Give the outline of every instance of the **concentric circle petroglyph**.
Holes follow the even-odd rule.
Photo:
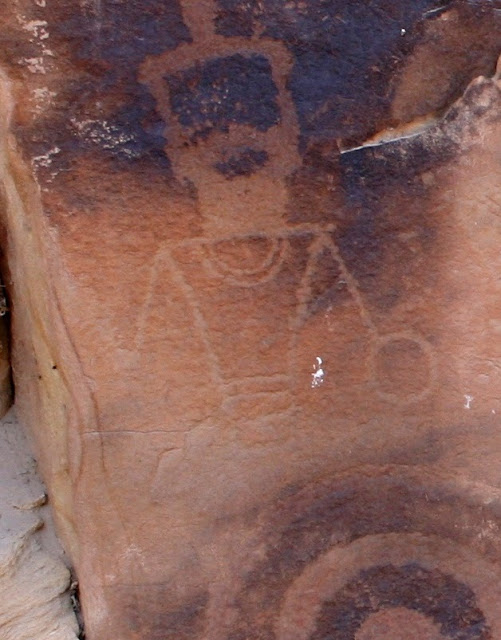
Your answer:
[[[242,585],[233,605],[233,627],[226,637],[235,640],[387,640],[415,637],[437,640],[448,638],[456,640],[490,640],[501,637],[499,610],[501,603],[501,552],[499,498],[487,487],[467,487],[457,479],[404,468],[393,467],[380,470],[370,468],[359,470],[358,475],[323,479],[302,490],[291,489],[262,518],[261,558],[242,580]]]
[[[277,640],[320,640],[328,637],[342,640],[360,640],[360,632],[367,637],[381,625],[377,614],[385,610],[387,626],[393,623],[391,609],[398,610],[397,619],[402,619],[401,609],[420,614],[427,622],[421,621],[421,625],[429,628],[435,626],[440,630],[440,637],[464,637],[480,639],[491,638],[490,617],[487,612],[494,609],[501,596],[499,569],[467,549],[436,537],[419,534],[388,534],[364,537],[348,545],[335,547],[307,568],[288,590],[275,631]],[[410,614],[408,632],[416,621]]]

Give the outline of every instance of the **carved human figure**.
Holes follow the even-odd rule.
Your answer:
[[[308,411],[331,413],[335,394],[352,403],[351,390],[377,391],[385,401],[413,401],[429,391],[431,362],[426,344],[417,336],[399,333],[381,336],[334,241],[335,224],[288,224],[289,197],[287,180],[301,165],[295,107],[286,84],[294,61],[286,46],[258,35],[250,38],[218,36],[214,31],[215,4],[207,3],[202,13],[195,1],[182,2],[183,16],[193,40],[171,51],[147,58],[142,67],[143,79],[156,99],[157,109],[166,123],[166,149],[178,180],[194,188],[202,221],[200,233],[180,243],[166,243],[154,259],[152,290],[169,272],[187,301],[195,332],[206,351],[208,376],[219,390],[225,414],[245,438],[270,440],[290,432],[290,417],[295,401]],[[389,390],[373,381],[388,378],[387,361],[394,361],[396,353],[402,355],[405,364],[412,357],[424,371],[415,387],[396,393],[390,380]],[[148,326],[148,307],[143,311],[143,327]]]
[[[299,245],[305,232],[292,229],[285,223],[288,194],[286,178],[300,166],[296,114],[286,85],[292,64],[290,53],[280,43],[265,39],[226,38],[213,33],[214,7],[201,13],[194,2],[184,2],[183,15],[194,41],[147,61],[142,69],[166,123],[167,150],[177,179],[194,186],[202,222],[201,234],[176,246],[165,246],[161,251],[164,260],[176,265],[192,307],[197,327],[211,353],[209,370],[222,392],[225,410],[245,432],[241,419],[286,414],[291,406],[289,371],[290,326],[296,304],[296,293],[305,258]],[[267,430],[265,438],[274,436]]]

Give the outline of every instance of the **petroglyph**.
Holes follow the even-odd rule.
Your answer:
[[[499,596],[500,562],[491,563],[487,549],[478,545],[478,535],[484,528],[485,513],[471,518],[459,529],[450,513],[468,510],[470,487],[461,495],[448,494],[447,479],[439,477],[429,478],[433,489],[430,493],[414,473],[392,469],[392,478],[366,468],[363,476],[322,482],[310,493],[304,490],[294,497],[288,496],[274,507],[278,520],[271,516],[261,543],[267,546],[267,553],[242,580],[241,592],[235,603],[238,617],[227,637],[259,638],[265,636],[277,640],[305,640],[377,638],[383,610],[390,629],[400,620],[407,633],[434,628],[437,634],[431,638],[474,638],[478,640],[491,640],[499,634],[496,606]],[[222,626],[214,619],[209,621],[208,633],[222,633]],[[418,612],[422,618],[401,617],[400,612]],[[492,537],[487,544],[492,550],[497,544]]]
[[[11,137],[5,138],[6,248],[11,265],[15,358],[21,406],[44,417],[40,442],[59,519],[79,571],[90,639],[321,640],[329,636],[361,640],[400,632],[425,638],[501,638],[497,615],[499,604],[499,417],[497,340],[499,309],[496,123],[499,82],[493,75],[499,40],[492,3],[379,0],[374,2],[251,0],[137,0],[133,2],[18,0],[14,5],[15,36],[7,32],[0,54],[12,91]]]
[[[377,393],[386,401],[403,404],[420,401],[431,389],[434,381],[432,347],[422,338],[406,338],[408,349],[415,351],[417,366],[429,370],[418,373],[417,392],[407,389],[400,393],[398,376],[393,377],[390,391],[377,378],[386,374],[384,359],[394,345],[405,346],[400,335],[386,335],[379,331],[364,300],[357,280],[344,261],[334,239],[335,225],[290,226],[286,221],[288,194],[286,179],[301,163],[298,151],[298,127],[293,100],[286,85],[293,63],[286,48],[277,42],[256,36],[252,38],[223,37],[214,32],[215,3],[209,3],[201,21],[195,4],[188,1],[181,4],[184,18],[194,39],[170,52],[146,58],[141,71],[153,95],[166,126],[167,147],[177,179],[194,184],[203,227],[201,237],[180,242],[172,255],[178,273],[198,327],[201,331],[224,396],[246,387],[238,381],[255,377],[266,381],[263,386],[253,382],[255,393],[268,393],[280,378],[284,383],[283,392],[289,391],[298,366],[295,351],[303,348],[295,334],[321,306],[322,294],[316,294],[318,274],[326,260],[335,262],[339,277],[333,273],[330,287],[344,288],[358,310],[372,345],[366,356]],[[273,288],[295,261],[290,249],[297,239],[307,244],[307,266],[294,269],[301,280],[295,291],[288,282],[289,300],[276,309],[277,318],[284,316],[284,323],[269,327],[267,310],[273,299]],[[259,309],[253,316],[252,338],[245,331],[236,338],[245,344],[244,350],[232,345],[232,337],[224,334],[224,317],[219,324],[213,314],[246,317],[236,301],[240,295],[242,306]],[[206,275],[204,287],[195,282],[189,284],[193,260]],[[147,327],[144,322],[151,301],[148,295],[141,313],[136,345]],[[150,282],[162,277],[158,258],[154,257]],[[166,244],[157,255],[166,255],[170,250]],[[279,331],[288,334],[287,340],[276,338]],[[253,106],[258,95],[261,112]],[[250,288],[249,296],[239,292],[242,288]],[[273,354],[265,345],[274,342]],[[257,328],[262,320],[264,333]]]

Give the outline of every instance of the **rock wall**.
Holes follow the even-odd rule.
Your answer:
[[[0,637],[5,640],[77,640],[78,624],[72,609],[70,595],[70,573],[63,561],[63,556],[54,534],[46,504],[47,498],[44,488],[36,472],[35,464],[21,427],[12,411],[0,423]]]
[[[1,17],[0,168],[6,282],[12,305],[13,368],[19,411],[34,436],[59,531],[79,577],[88,640],[298,640],[390,638],[404,629],[406,637],[500,638],[500,397],[501,317],[499,235],[501,146],[500,97],[501,5],[496,1],[379,0],[372,3],[214,0],[75,1],[16,0]]]

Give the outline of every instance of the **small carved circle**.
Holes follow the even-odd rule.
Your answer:
[[[386,400],[398,404],[405,404],[423,399],[431,390],[434,380],[434,356],[431,345],[425,340],[412,334],[404,333],[397,333],[379,337],[376,341],[373,356],[372,366],[378,394]]]

